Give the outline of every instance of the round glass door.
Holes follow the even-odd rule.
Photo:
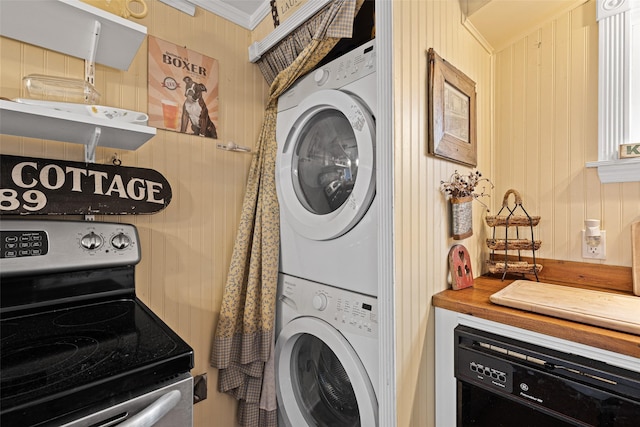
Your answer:
[[[293,385],[296,390],[295,394],[298,398],[298,404],[301,408],[310,425],[330,426],[335,425],[346,427],[361,427],[357,401],[351,382],[343,366],[330,348],[319,339],[311,335],[303,335],[298,339],[293,347],[292,363]]]
[[[277,338],[276,347],[276,367],[278,399],[278,406],[286,425],[298,427],[315,426],[374,427],[378,425],[378,409],[376,396],[366,371],[357,354],[342,334],[327,323],[319,319],[310,317],[301,317],[295,319],[284,327]]]
[[[354,132],[348,120],[341,112],[334,110],[323,110],[308,120],[300,132],[292,162],[294,170],[293,178],[293,184],[298,200],[313,214],[324,215],[335,211],[345,203],[352,192],[357,177],[359,160],[358,149]]]
[[[362,217],[370,205],[375,193],[375,122],[373,116],[357,97],[336,90],[323,90],[312,94],[297,106],[297,115],[278,160],[277,186],[283,214],[298,233],[313,240],[326,240],[338,237],[351,229]]]

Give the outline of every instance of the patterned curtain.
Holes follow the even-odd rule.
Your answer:
[[[299,77],[312,70],[342,37],[351,37],[354,18],[364,0],[335,0],[319,13],[322,17],[310,41],[272,81],[263,124],[257,145],[257,151],[251,163],[241,216],[224,291],[220,315],[212,346],[211,365],[219,369],[218,389],[233,396],[239,401],[238,416],[240,425],[254,427],[277,427],[277,412],[274,365],[274,332],[276,293],[279,262],[279,208],[275,185],[275,165],[277,146],[275,135],[278,97]]]

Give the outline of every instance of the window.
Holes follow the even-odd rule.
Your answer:
[[[587,167],[597,167],[601,183],[626,182],[640,181],[640,157],[626,158],[620,159],[620,144],[640,143],[640,121],[631,119],[640,117],[640,2],[633,0],[597,0],[597,17],[599,28],[599,140],[598,161],[587,163]]]

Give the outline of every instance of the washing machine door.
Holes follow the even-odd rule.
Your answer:
[[[283,218],[290,224],[298,234],[313,240],[329,240],[340,236],[355,226],[368,209],[375,194],[375,122],[372,114],[359,98],[338,90],[319,90],[306,98],[296,107],[296,113],[291,121],[293,125],[289,131],[278,158],[277,186]]]
[[[363,427],[374,427],[378,425],[378,405],[374,390],[366,371],[355,351],[340,332],[324,321],[313,317],[301,317],[293,320],[283,328],[277,339],[276,348],[276,366],[278,405],[281,419],[287,426],[296,427],[319,426]]]

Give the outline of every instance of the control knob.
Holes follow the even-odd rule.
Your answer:
[[[81,246],[86,249],[91,250],[97,249],[102,246],[103,242],[103,238],[99,235],[92,231],[81,238]]]
[[[322,86],[323,84],[327,82],[330,72],[326,69],[322,69],[322,68],[317,70],[314,74],[314,80],[317,84],[318,86]]]
[[[322,311],[326,309],[327,305],[327,298],[325,294],[317,293],[319,294],[314,295],[312,302],[313,307],[318,311]]]
[[[126,248],[130,246],[131,245],[131,241],[130,237],[125,234],[121,232],[116,235],[112,237],[111,242],[112,246],[116,249],[121,250]]]

